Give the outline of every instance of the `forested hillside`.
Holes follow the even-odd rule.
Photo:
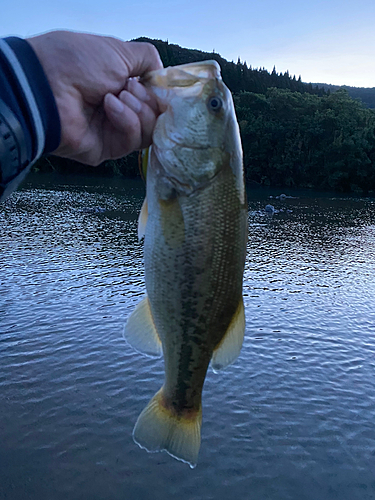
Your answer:
[[[360,99],[366,107],[374,109],[375,107],[375,87],[371,88],[358,87],[344,86],[346,85],[341,86],[326,84],[322,84],[318,83],[313,85],[324,89],[329,92],[333,92],[340,89],[345,89],[348,93],[353,99]]]
[[[344,88],[332,93],[320,86],[304,83],[288,73],[278,74],[274,69],[271,73],[263,69],[253,69],[244,62],[228,62],[215,52],[210,53],[184,48],[158,40],[144,39],[139,40],[149,41],[157,47],[165,66],[180,64],[201,60],[216,59],[221,66],[223,79],[233,93],[243,143],[245,175],[247,180],[260,185],[306,187],[322,189],[334,189],[339,191],[367,193],[375,190],[375,111],[365,107],[357,100],[353,100]],[[69,160],[51,157],[40,160],[34,169],[41,171],[57,171],[67,173],[86,173],[109,176],[115,175],[138,176],[137,153],[120,160],[106,162],[95,169]]]
[[[237,61],[236,63],[227,61],[218,54],[214,52],[210,53],[192,49],[187,49],[164,41],[145,38],[139,38],[138,41],[145,41],[150,42],[156,46],[163,62],[164,66],[170,66],[204,60],[216,60],[220,65],[223,80],[233,93],[244,91],[260,93],[266,92],[268,88],[273,87],[287,89],[304,93],[309,93],[319,95],[325,95],[325,90],[317,85],[303,83],[300,76],[298,79],[287,72],[278,74],[274,69],[271,73],[263,68],[258,69],[254,69],[245,62]]]
[[[234,96],[243,143],[246,178],[264,185],[308,187],[365,193],[375,189],[375,112],[364,108],[361,103],[350,98],[346,90],[340,90],[330,95],[321,97],[282,89],[270,88],[265,95],[243,92]]]

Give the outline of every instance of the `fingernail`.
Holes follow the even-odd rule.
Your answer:
[[[107,104],[114,112],[119,113],[119,114],[124,112],[124,106],[122,102],[112,94],[107,94],[106,98],[107,102]]]
[[[150,100],[150,97],[144,86],[137,80],[132,79],[129,83],[128,90],[130,90],[132,94],[134,94],[137,98],[142,100],[146,102]]]

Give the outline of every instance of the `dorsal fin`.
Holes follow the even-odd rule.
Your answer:
[[[138,219],[138,239],[141,240],[145,235],[146,226],[148,217],[148,209],[147,196],[146,196],[143,202],[141,210]]]
[[[141,151],[140,152],[138,156],[138,164],[141,177],[144,182],[146,182],[147,176],[147,171],[149,154],[151,147],[151,146],[147,148],[146,148]]]

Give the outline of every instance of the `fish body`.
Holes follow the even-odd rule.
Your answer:
[[[139,221],[139,236],[145,235],[144,254],[147,296],[137,307],[129,319],[125,328],[125,336],[132,345],[150,355],[164,355],[165,383],[141,414],[133,432],[134,441],[149,451],[163,450],[195,467],[199,451],[202,414],[202,390],[209,363],[216,371],[231,363],[239,354],[242,344],[245,326],[242,292],[242,280],[246,252],[247,230],[247,207],[243,177],[242,150],[231,94],[220,78],[219,68],[215,60],[157,70],[149,74],[144,83],[152,89],[165,107],[165,112],[158,117],[148,158],[147,175],[147,193]]]

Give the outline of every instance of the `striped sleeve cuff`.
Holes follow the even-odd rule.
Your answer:
[[[0,39],[0,199],[3,198],[21,182],[35,161],[42,155],[53,151],[58,147],[60,140],[60,122],[57,107],[48,81],[41,65],[35,53],[27,41],[14,37],[4,39]]]

